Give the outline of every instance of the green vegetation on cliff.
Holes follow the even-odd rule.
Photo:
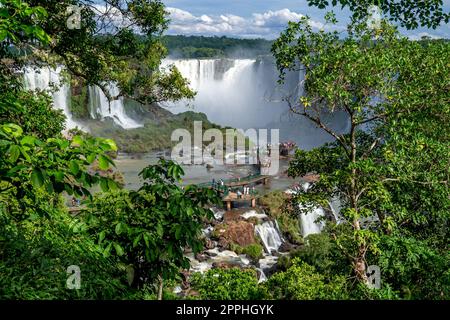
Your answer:
[[[163,36],[163,42],[169,50],[169,54],[171,57],[188,59],[193,58],[220,58],[224,57],[229,58],[254,58],[260,55],[269,55],[271,46],[273,41],[262,39],[239,39],[222,36],[223,37],[216,37],[172,35]]]

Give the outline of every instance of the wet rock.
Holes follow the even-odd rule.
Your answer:
[[[209,250],[204,253],[206,254],[210,257],[214,257],[217,256],[217,252],[216,252],[213,250]]]
[[[227,269],[239,267],[239,268],[241,267],[240,264],[231,262],[225,262],[222,261],[218,262],[214,262],[212,266],[213,266],[214,269]]]
[[[211,239],[207,238],[205,240],[205,245],[206,249],[213,249],[215,246],[215,244]]]
[[[240,211],[226,211],[224,215],[224,222],[227,223],[231,222],[236,221],[242,220],[241,213]]]
[[[208,260],[208,257],[204,254],[199,254],[199,253],[195,255],[195,259],[199,261],[199,262],[203,262]]]
[[[248,222],[244,221],[240,221],[236,222],[232,222],[228,224],[226,230],[221,236],[226,239],[229,243],[234,243],[239,245],[243,247],[247,247],[248,245],[256,243],[255,236],[254,225]]]
[[[230,243],[225,237],[221,237],[219,240],[218,245],[221,249],[228,249],[230,245]]]
[[[295,249],[294,245],[291,244],[287,242],[283,242],[279,248],[279,252],[289,252],[293,250],[294,249]]]

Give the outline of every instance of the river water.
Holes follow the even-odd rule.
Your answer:
[[[224,180],[234,178],[249,176],[258,172],[256,167],[252,165],[215,165],[210,170],[204,165],[182,165],[185,175],[182,182],[184,185],[191,184],[198,184],[215,180],[223,179]],[[160,157],[168,157],[171,153],[163,152],[153,152],[151,153],[137,155],[123,154],[119,154],[115,161],[117,169],[124,175],[125,183],[125,188],[132,190],[136,190],[142,185],[142,181],[139,177],[139,174],[143,168],[157,163]],[[255,188],[259,194],[263,195],[276,190],[285,190],[295,183],[294,179],[287,177],[286,172],[288,168],[288,160],[280,160],[280,167],[277,175],[273,176],[267,185],[258,184]]]

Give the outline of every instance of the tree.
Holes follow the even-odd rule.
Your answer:
[[[194,185],[182,187],[178,184],[184,172],[180,166],[171,161],[160,160],[159,164],[147,167],[139,175],[145,180],[144,184],[138,191],[107,195],[94,200],[86,214],[85,219],[92,235],[97,238],[104,251],[105,256],[112,254],[121,262],[129,267],[130,279],[135,287],[142,287],[146,284],[158,283],[158,299],[162,298],[164,280],[177,279],[181,269],[189,269],[189,261],[184,255],[184,247],[190,247],[195,252],[200,251],[203,247],[200,237],[203,220],[213,218],[212,211],[204,206],[217,203],[219,199],[213,190],[200,188]]]
[[[400,25],[409,29],[415,29],[420,26],[431,28],[435,28],[442,24],[450,22],[450,12],[445,12],[444,4],[444,0],[433,0],[427,1],[419,0],[403,0],[401,1],[395,0],[333,0],[308,0],[309,6],[316,6],[323,9],[330,5],[335,6],[339,4],[344,8],[347,7],[353,12],[353,19],[358,20],[366,17],[370,6],[375,5],[379,7],[383,13],[389,16],[392,21],[400,22]]]
[[[160,63],[167,53],[160,40],[161,33],[167,28],[167,14],[161,1],[157,0],[104,1],[99,3],[90,1],[35,1],[1,0],[0,19],[0,57],[12,58],[7,69],[16,70],[23,64],[32,62],[32,66],[37,66],[62,64],[72,76],[80,77],[86,80],[86,85],[98,85],[110,100],[127,97],[145,104],[193,97],[194,93],[188,88],[187,82],[175,67],[170,67],[165,70],[160,70]],[[81,25],[74,27],[67,27],[76,7],[81,9]],[[115,83],[120,88],[118,93],[109,91],[107,83]],[[25,54],[29,58],[26,60],[19,58]],[[142,32],[141,36],[136,35],[136,31]]]
[[[366,256],[369,252],[374,255],[381,254],[378,244],[382,234],[412,234],[423,227],[416,237],[426,239],[448,222],[450,203],[448,184],[449,171],[448,128],[445,124],[449,119],[448,87],[449,69],[446,65],[449,58],[449,44],[444,41],[429,42],[425,45],[400,37],[396,31],[385,22],[379,30],[366,30],[365,24],[353,25],[347,38],[339,39],[337,32],[327,33],[323,31],[313,32],[306,18],[298,23],[290,23],[288,28],[274,44],[273,50],[281,76],[281,82],[287,70],[301,70],[305,71],[304,94],[299,97],[295,95],[286,98],[292,112],[307,118],[334,138],[334,142],[309,152],[298,150],[289,170],[290,176],[300,176],[310,172],[320,173],[320,180],[307,194],[302,194],[296,199],[306,207],[312,202],[322,205],[334,196],[340,198],[343,205],[341,213],[351,227],[352,233],[332,233],[337,245],[347,256],[353,267],[355,276],[362,282],[367,282],[366,271]],[[334,131],[326,121],[326,114],[342,112],[348,116],[348,130],[341,132]],[[441,242],[438,250],[449,246]]]

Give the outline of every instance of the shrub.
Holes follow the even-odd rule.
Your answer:
[[[258,279],[255,271],[250,269],[242,270],[238,268],[233,268],[229,269],[212,269],[203,275],[199,273],[194,274],[191,279],[191,284],[193,288],[199,292],[201,299],[222,300],[247,300],[264,299],[267,295],[265,292],[264,288],[258,286]]]
[[[243,249],[243,253],[245,254],[253,260],[255,261],[260,259],[263,255],[263,247],[259,244],[251,244],[249,245]]]
[[[274,299],[301,300],[330,299],[344,299],[348,298],[345,278],[341,276],[336,276],[327,281],[324,275],[317,272],[315,268],[297,258],[292,261],[292,265],[287,271],[278,273],[274,275],[264,284]]]

